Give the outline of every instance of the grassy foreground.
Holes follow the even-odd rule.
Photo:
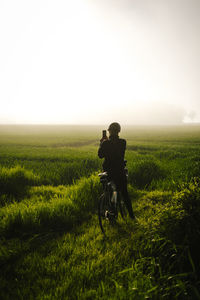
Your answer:
[[[143,130],[139,136],[133,131],[127,131],[128,145],[127,155],[129,172],[129,189],[137,221],[119,219],[117,224],[111,228],[109,233],[105,238],[100,231],[96,214],[97,203],[101,190],[97,174],[100,169],[100,163],[96,156],[98,140],[95,140],[95,130],[88,131],[87,137],[79,138],[75,133],[75,138],[71,137],[70,144],[65,141],[70,134],[53,135],[46,131],[39,134],[24,130],[23,135],[18,132],[5,131],[1,134],[0,183],[0,234],[1,238],[0,251],[0,299],[200,299],[199,265],[200,261],[200,200],[199,151],[200,135],[195,127],[194,131],[180,129],[162,132],[154,130],[147,132]],[[65,176],[60,178],[61,170],[65,170]],[[31,142],[34,135],[35,142]]]

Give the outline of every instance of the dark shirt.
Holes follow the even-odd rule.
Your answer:
[[[99,148],[98,153],[99,158],[104,158],[103,167],[104,171],[106,171],[112,175],[114,174],[115,176],[119,175],[124,174],[124,158],[126,147],[126,141],[125,139],[121,139],[117,136],[110,136],[108,140],[106,140],[101,144]]]

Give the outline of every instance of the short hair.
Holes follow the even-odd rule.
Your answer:
[[[110,124],[108,130],[108,131],[112,131],[116,133],[119,133],[121,131],[121,127],[119,123],[115,122],[114,122]]]

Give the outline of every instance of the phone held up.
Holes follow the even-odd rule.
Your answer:
[[[107,139],[106,130],[102,130],[102,137],[103,139]]]

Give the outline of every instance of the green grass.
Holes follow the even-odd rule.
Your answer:
[[[2,251],[1,262],[3,266],[3,276],[2,281],[3,285],[2,294],[5,298],[10,299],[14,296],[41,299],[63,298],[70,299],[125,299],[129,298],[142,299],[146,298],[187,299],[195,296],[195,290],[198,286],[197,263],[194,259],[190,248],[185,245],[185,239],[191,231],[180,234],[180,227],[189,213],[184,208],[186,204],[182,204],[182,198],[185,192],[174,193],[154,191],[140,194],[138,200],[133,203],[138,220],[134,222],[128,219],[126,223],[120,219],[117,226],[111,227],[106,239],[102,234],[98,225],[96,215],[89,219],[80,226],[69,228],[61,228],[54,226],[44,230],[35,231],[25,237],[21,230],[21,239],[14,238],[14,233],[11,239],[5,239],[2,247]],[[199,193],[199,187],[191,186],[191,193]],[[56,200],[54,206],[61,206]],[[59,223],[59,213],[55,218]],[[46,220],[46,215],[39,216]],[[85,207],[90,207],[89,202]],[[135,192],[130,190],[131,195]],[[25,223],[22,228],[26,229]],[[178,233],[179,239],[175,238]],[[68,206],[69,202],[64,204]],[[199,237],[197,233],[195,238]]]
[[[101,189],[98,180],[98,178],[93,176],[87,179],[83,178],[75,185],[64,189],[62,186],[53,190],[50,186],[49,190],[45,187],[35,188],[36,193],[33,193],[32,199],[25,199],[19,203],[15,202],[2,208],[0,212],[0,216],[1,220],[0,225],[0,232],[1,236],[9,237],[18,236],[22,237],[28,234],[38,233],[42,231],[46,231],[55,229],[60,230],[68,230],[77,224],[79,224],[91,214],[96,206],[99,193]],[[44,201],[45,198],[49,200]]]
[[[128,146],[126,156],[129,173],[129,191],[137,221],[119,219],[116,225],[111,227],[106,237],[101,234],[97,216],[97,201],[102,190],[97,174],[101,169],[101,162],[97,157],[97,151],[100,127],[32,126],[0,126],[0,133],[0,235],[1,239],[0,250],[0,299],[9,299],[200,299],[200,227],[199,223],[200,215],[200,149],[200,127],[194,126],[149,128],[133,127],[125,128],[123,136],[127,139]]]

